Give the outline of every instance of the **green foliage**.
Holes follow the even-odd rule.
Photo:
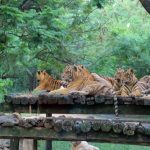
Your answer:
[[[110,6],[110,3],[105,5],[104,9],[94,11],[91,16],[91,20],[96,22],[100,24],[100,29],[92,32],[92,34],[96,37],[92,37],[88,43],[92,43],[87,47],[85,47],[84,53],[86,61],[84,61],[89,67],[93,72],[97,72],[103,74],[112,76],[117,68],[120,67],[127,68],[132,67],[135,71],[139,78],[140,77],[150,73],[149,67],[150,59],[149,61],[150,53],[150,47],[149,38],[150,40],[149,32],[150,22],[149,17],[147,13],[141,5],[136,0],[132,1],[128,0],[124,1],[113,0],[115,1]]]
[[[18,79],[13,79],[15,88],[17,90],[26,90],[31,81],[28,79],[34,76],[35,79],[35,73],[37,69],[45,69],[55,76],[59,76],[62,71],[63,67],[67,64],[71,64],[75,63],[80,60],[80,54],[76,53],[75,49],[70,49],[68,45],[70,43],[74,40],[82,38],[83,34],[74,34],[77,32],[82,32],[84,28],[86,23],[86,19],[92,8],[89,2],[79,1],[68,2],[68,0],[58,1],[57,0],[51,1],[44,1],[42,0],[37,3],[41,6],[41,11],[37,11],[34,9],[21,10],[19,7],[21,3],[19,0],[16,0],[15,2],[7,0],[1,2],[0,9],[0,45],[0,64],[2,64],[0,71],[0,75],[12,76],[16,76]],[[19,82],[19,85],[15,85]]]
[[[8,90],[9,87],[10,89],[13,84],[11,80],[9,79],[4,80],[0,79],[0,101],[2,101],[4,93],[5,94],[7,94]]]

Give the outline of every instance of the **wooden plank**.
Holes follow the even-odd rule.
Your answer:
[[[33,150],[37,150],[38,147],[37,143],[38,141],[37,140],[33,140]]]
[[[92,132],[94,133],[88,133],[87,135],[87,139],[85,140],[90,141],[98,142],[111,143],[126,144],[142,145],[148,146],[150,145],[150,141],[148,137],[149,136],[144,136],[136,134],[138,135],[135,136],[127,136],[120,134],[119,133],[119,137],[117,134],[113,134],[113,133],[108,135],[107,133],[103,133],[99,132],[101,133],[95,132],[96,133]]]
[[[45,150],[52,150],[52,140],[46,140],[46,146]],[[47,117],[52,117],[52,114],[46,114]],[[53,122],[50,122],[48,123],[54,125]]]
[[[12,94],[5,96],[5,101],[12,103],[16,105],[26,105],[30,103],[31,104],[39,103],[40,104],[50,104],[48,105],[54,104],[58,104],[62,105],[67,104],[79,104],[88,105],[88,104],[92,105],[101,103],[108,104],[113,104],[114,102],[114,96],[106,96],[102,95],[96,96],[86,96],[78,94],[67,95],[57,94],[52,94],[44,92],[43,92],[39,94],[33,94],[29,93],[25,94]],[[118,104],[128,104],[141,105],[145,105],[149,104],[150,98],[150,97],[144,98],[146,97],[133,97],[129,96],[127,97],[117,96],[118,102]]]
[[[84,133],[78,134],[73,133],[75,132],[55,132],[55,131],[51,129],[41,128],[35,128],[29,129],[18,127],[10,128],[6,127],[1,130],[0,133],[0,137],[7,138],[15,138],[13,137],[24,138],[40,139],[47,140],[57,140],[72,141],[83,140],[90,141],[103,142],[112,143],[127,144],[146,145],[150,145],[150,143],[149,136],[141,134],[137,134],[133,136],[129,136],[121,134],[117,134],[110,132],[111,133],[99,132],[90,132],[83,134]]]
[[[37,149],[37,145],[35,144],[34,146],[34,141],[36,140],[28,139],[20,139],[19,144],[19,150],[36,150]],[[36,146],[36,147],[35,148],[35,146]]]
[[[41,113],[53,113],[68,114],[66,113],[73,114],[109,114],[114,114],[114,106],[112,105],[108,105],[98,104],[90,106],[86,106],[78,104],[78,105],[43,105],[39,106],[40,112]],[[146,115],[150,115],[150,106],[131,105],[130,105],[119,105],[119,114],[137,114]],[[29,106],[27,105],[22,106],[18,105],[4,104],[0,104],[0,111],[3,112],[10,113],[8,112],[13,112],[28,113],[29,111]],[[37,105],[32,105],[32,113],[37,113],[38,108]]]
[[[106,105],[100,104],[92,105],[83,105],[79,104],[77,105],[40,105],[39,107],[40,113],[47,113],[64,114],[99,114],[115,114],[114,105]],[[150,115],[150,106],[131,105],[130,105],[119,105],[119,114],[135,114],[146,115]],[[28,113],[29,111],[29,107],[27,106],[13,105],[15,106],[10,106],[10,110],[11,109],[17,112],[24,113]],[[32,113],[37,113],[38,107],[36,105],[32,105]],[[4,108],[2,108],[3,112],[7,112],[8,109],[4,110]]]
[[[10,141],[10,150],[19,150],[19,140],[16,136],[16,138],[12,138]],[[11,128],[10,127],[10,129],[11,129]]]

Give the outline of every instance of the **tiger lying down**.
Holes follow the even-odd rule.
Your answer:
[[[74,94],[91,95],[114,95],[115,93],[113,89],[107,80],[106,80],[102,78],[102,79],[98,81],[97,82],[93,76],[84,66],[80,65],[75,66],[73,65],[67,65],[62,75],[62,80],[68,82],[68,84],[67,88],[59,89],[49,92],[52,94]]]
[[[38,71],[36,75],[37,80],[39,83],[39,85],[33,90],[43,90],[50,91],[58,89],[62,87],[63,86],[65,86],[65,83],[60,80],[57,80],[55,79],[51,76],[45,71]]]
[[[126,69],[128,70],[122,69],[117,69],[116,73],[115,73],[114,77],[107,77],[99,75],[95,73],[90,73],[89,70],[82,65],[67,65],[64,70],[61,76],[62,77],[62,81],[53,79],[46,71],[39,71],[37,74],[37,78],[40,82],[39,81],[39,86],[35,89],[41,90],[45,90],[50,91],[51,94],[66,94],[64,95],[71,94],[94,95],[107,95],[112,96],[116,95],[125,96],[145,96],[145,95],[150,93],[150,76],[145,76],[138,80],[134,73],[135,72],[131,69]],[[64,85],[68,87],[62,88],[61,88],[63,84]]]

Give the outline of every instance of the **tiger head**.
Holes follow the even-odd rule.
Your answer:
[[[49,80],[49,76],[50,77],[48,73],[44,70],[45,71],[38,71],[36,75],[37,81],[40,82],[44,81],[45,80]]]
[[[126,70],[120,68],[118,69],[117,70],[114,77],[115,83],[119,86],[120,85],[121,87],[122,83],[122,79],[124,75],[125,71]]]
[[[61,76],[62,80],[68,82],[68,83],[74,81],[79,78],[88,77],[86,76],[90,75],[90,72],[82,65],[68,65],[64,70],[64,71]]]
[[[149,87],[150,87],[150,76],[147,75],[143,77],[139,80],[139,82],[143,82],[144,83]]]
[[[135,75],[133,69],[132,70],[131,68],[127,70],[124,74],[122,80],[123,84],[127,85],[131,85],[135,84],[138,80]]]

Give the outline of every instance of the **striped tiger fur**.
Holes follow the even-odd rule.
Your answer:
[[[69,82],[67,88],[55,90],[49,93],[69,94],[69,93],[74,94],[92,95],[113,95],[114,93],[113,89],[106,85],[104,81],[100,82],[95,81],[91,73],[82,65],[68,65],[64,70],[63,74],[62,75],[62,80]]]
[[[122,86],[122,79],[121,78],[123,77],[125,70],[123,69],[119,69],[121,68],[117,69],[116,73],[115,73],[114,77],[108,77],[100,75],[95,74],[97,73],[92,73],[93,76],[95,80],[99,82],[99,81],[104,80],[104,81],[109,87],[113,88],[117,95],[121,95],[121,90],[120,90]]]
[[[138,80],[135,75],[132,69],[127,69],[129,70],[125,71],[123,75],[121,81],[122,79],[122,85],[120,89],[121,93],[120,95],[123,96],[142,96],[142,92],[138,84]]]
[[[62,84],[62,81],[61,80],[57,80],[52,77],[45,71],[38,71],[36,75],[37,80],[39,81],[39,85],[34,89],[37,90],[45,90],[50,91],[55,90],[61,88]]]
[[[115,91],[117,95],[121,95],[121,88],[123,84],[122,81],[123,75],[124,77],[125,70],[121,68],[118,68],[114,76],[113,84],[113,88]]]
[[[139,83],[137,83],[143,94],[150,94],[150,76],[147,75],[143,77],[137,82]]]
[[[112,88],[113,86],[113,81],[114,79],[110,77],[106,77],[101,75],[99,75],[95,73],[91,73],[94,78],[94,80],[98,82],[102,82],[102,81],[106,83],[104,84],[106,84],[110,87]]]

